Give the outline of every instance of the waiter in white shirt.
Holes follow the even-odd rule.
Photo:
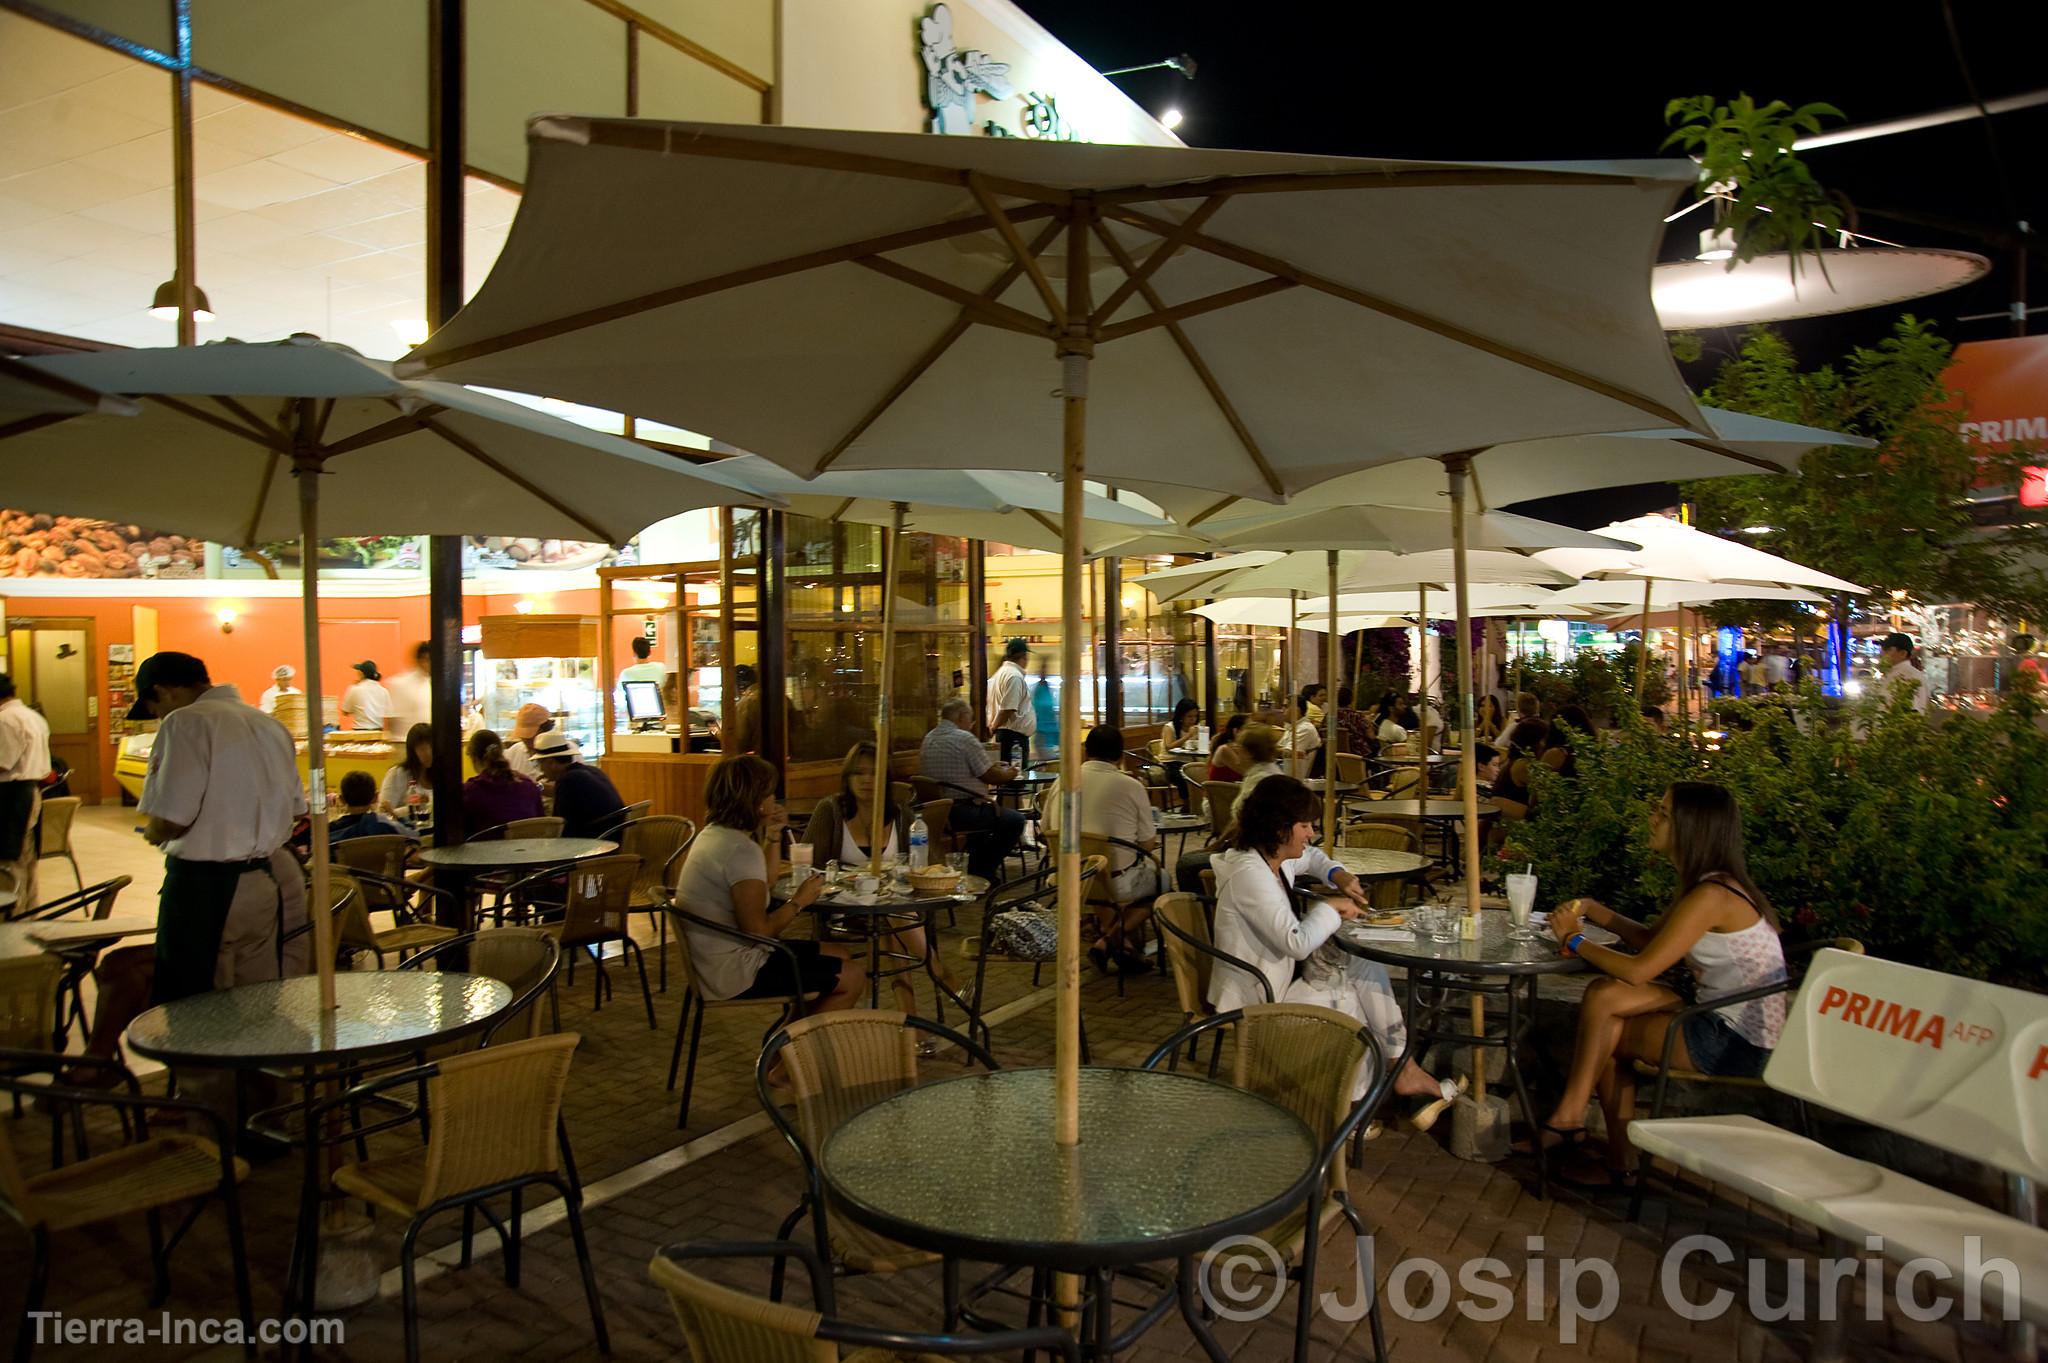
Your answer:
[[[304,972],[307,952],[304,938],[287,945],[283,938],[306,920],[302,874],[285,844],[307,804],[297,771],[293,739],[279,722],[245,703],[234,686],[212,684],[203,661],[186,653],[161,652],[143,661],[135,676],[137,698],[129,720],[159,719],[139,808],[147,818],[145,837],[167,855],[159,908],[153,1000],[160,1003],[216,989]]]
[[[375,662],[367,659],[353,665],[359,679],[345,689],[340,699],[340,712],[350,719],[352,729],[382,732],[385,718],[391,707],[391,695],[382,683],[381,674]]]
[[[422,640],[415,648],[413,669],[387,679],[388,708],[383,718],[383,725],[387,731],[403,734],[414,724],[431,722],[431,643]]]
[[[43,716],[18,698],[13,677],[0,673],[0,874],[9,877],[17,914],[35,903],[34,876],[38,853],[34,831],[39,814],[41,783],[50,774],[49,727]]]
[[[1887,702],[1902,691],[1910,687],[1913,709],[1923,713],[1927,711],[1929,703],[1929,686],[1924,673],[1915,662],[1913,644],[1909,636],[1898,631],[1885,636],[1880,645],[1880,663],[1883,668],[1882,689]]]
[[[987,683],[986,718],[990,733],[998,746],[997,760],[1000,764],[1011,765],[1013,749],[1018,755],[1016,763],[1020,769],[1028,754],[1037,724],[1024,667],[1029,655],[1029,646],[1023,638],[1012,638],[1007,642],[1003,662]]]

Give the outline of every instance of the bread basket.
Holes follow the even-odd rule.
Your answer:
[[[921,870],[908,873],[905,878],[907,882],[913,889],[923,892],[945,892],[955,889],[961,881],[961,873],[948,866],[942,864],[927,867]]]

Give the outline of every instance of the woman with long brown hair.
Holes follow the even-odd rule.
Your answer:
[[[1580,957],[1601,974],[1584,993],[1568,1085],[1539,1136],[1547,1144],[1576,1145],[1583,1141],[1586,1107],[1597,1091],[1606,1123],[1609,1182],[1620,1183],[1633,1161],[1626,1128],[1634,1113],[1634,1059],[1659,1060],[1674,1015],[1687,1001],[1659,977],[1681,963],[1689,968],[1698,1002],[1783,981],[1785,965],[1776,910],[1748,874],[1738,802],[1724,786],[1702,781],[1677,781],[1664,793],[1651,815],[1651,849],[1668,857],[1677,871],[1678,894],[1652,929],[1588,897],[1570,900],[1551,913],[1550,926],[1567,952]],[[1757,1077],[1778,1041],[1786,1015],[1786,996],[1778,995],[1690,1016],[1673,1045],[1672,1064],[1708,1074]],[[1610,946],[1591,942],[1585,930],[1588,925],[1610,931],[1618,940]]]

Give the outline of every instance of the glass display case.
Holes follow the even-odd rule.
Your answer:
[[[605,751],[596,657],[490,658],[481,648],[466,649],[468,666],[464,670],[472,693],[464,701],[475,706],[484,727],[506,736],[514,729],[519,709],[530,702],[547,706],[558,727],[577,741],[585,759],[596,759]]]

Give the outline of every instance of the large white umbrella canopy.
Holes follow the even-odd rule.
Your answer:
[[[1405,554],[1373,550],[1346,550],[1336,554],[1336,592],[1394,591],[1419,592],[1450,589],[1456,575],[1455,553],[1447,550]],[[1208,582],[1199,594],[1213,598],[1241,596],[1328,596],[1330,583],[1328,555],[1325,551],[1299,550],[1262,565],[1249,566],[1223,580]],[[1551,566],[1542,557],[1501,551],[1470,551],[1466,556],[1469,582],[1525,586],[1569,586],[1578,580],[1574,575]],[[1152,574],[1134,580],[1141,586],[1149,586]]]
[[[1220,547],[1250,550],[1382,550],[1405,554],[1447,550],[1452,547],[1452,515],[1447,509],[1385,507],[1365,505],[1323,505],[1312,492],[1276,511],[1248,502],[1239,505],[1258,509],[1258,514],[1207,521],[1198,530]],[[1612,549],[1629,547],[1622,541],[1506,512],[1492,511],[1467,516],[1467,550],[1524,553],[1565,546]]]
[[[1723,602],[1743,600],[1825,602],[1825,594],[1810,589],[1656,580],[1649,586],[1648,599],[1652,612]],[[1600,613],[1604,607],[1629,607],[1639,614],[1645,593],[1630,579],[1598,579],[1557,591],[1552,598],[1557,605]]]
[[[23,361],[0,354],[0,435],[15,433],[18,423],[34,423],[19,429],[29,429],[69,415],[95,411],[113,414],[134,414],[137,409],[133,403],[119,397],[108,395],[34,367]]]
[[[1598,533],[1639,543],[1642,548],[1631,550],[1563,548],[1543,552],[1538,556],[1544,563],[1580,578],[1649,579],[1716,584],[1810,589],[1862,595],[1869,589],[1825,572],[1685,524],[1665,516],[1647,515],[1607,525]]]
[[[1673,364],[1643,284],[1673,198],[1696,177],[1685,161],[1499,166],[562,117],[534,121],[521,213],[484,289],[413,360],[443,376],[553,395],[705,430],[808,476],[829,469],[999,467],[1059,473],[1067,482],[1064,614],[1080,617],[1081,479],[1173,478],[1218,492],[1274,499],[1358,467],[1548,435],[1704,424]],[[1057,1047],[1058,1141],[1078,1142],[1079,755],[1063,747]],[[1063,730],[1078,730],[1078,686],[1062,690]],[[1078,679],[1080,638],[1066,632],[1062,671]]]
[[[1328,633],[1329,598],[1309,598],[1296,602],[1270,597],[1230,597],[1196,607],[1191,613],[1224,625],[1297,628]],[[1570,604],[1557,599],[1564,593],[1537,588],[1519,589],[1502,586],[1476,586],[1470,590],[1470,618],[1581,617],[1597,612],[1582,604]],[[1339,595],[1336,599],[1337,632],[1412,625],[1418,618],[1417,593],[1364,592]],[[1424,619],[1444,618],[1453,605],[1447,592],[1423,593]]]
[[[315,687],[320,675],[317,546],[320,535],[486,533],[624,542],[651,522],[691,508],[764,499],[714,466],[696,466],[513,403],[449,384],[398,380],[387,365],[307,337],[284,342],[98,352],[30,360],[35,369],[91,389],[140,397],[142,411],[133,417],[83,415],[0,439],[0,480],[22,503],[112,520],[143,522],[242,546],[297,536],[302,554],[306,678]],[[335,1007],[321,709],[308,705],[306,734],[312,803],[312,927],[324,1007]]]

